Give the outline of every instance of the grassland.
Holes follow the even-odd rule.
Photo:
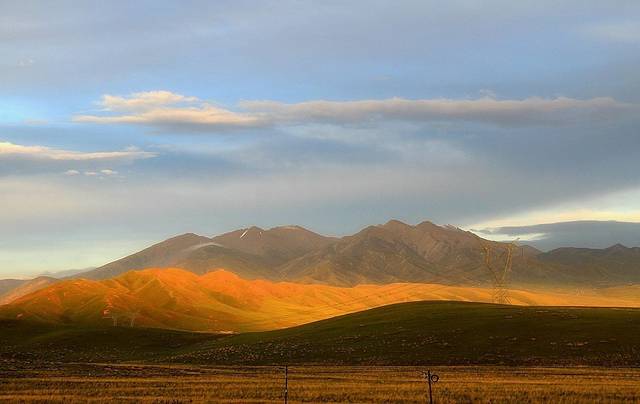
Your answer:
[[[17,361],[31,363],[72,362],[104,362],[149,361],[162,360],[174,354],[177,350],[192,346],[202,341],[219,338],[223,335],[184,332],[168,330],[120,327],[105,327],[93,328],[34,323],[18,321],[0,320],[0,370],[3,366],[3,361],[7,363]]]
[[[454,302],[413,302],[382,307],[282,330],[232,335],[221,335],[123,327],[80,328],[33,324],[17,321],[0,323],[0,360],[46,360],[54,362],[130,362],[235,365],[412,365],[431,366],[435,365],[602,366],[640,366],[640,309],[530,307]]]
[[[96,403],[143,402],[163,403],[204,402],[256,403],[282,402],[283,364],[289,365],[289,402],[384,402],[413,403],[424,402],[426,391],[420,371],[430,368],[442,377],[435,387],[436,403],[479,402],[627,403],[640,402],[640,309],[526,307],[454,302],[414,302],[388,306],[278,331],[225,335],[124,327],[83,328],[16,321],[0,321],[0,402],[92,402]]]
[[[528,365],[640,366],[640,309],[526,307],[454,302],[413,302],[382,307],[287,329],[257,333],[246,333],[198,343],[171,358],[180,362],[216,364],[330,364],[353,365]]]
[[[64,364],[35,369],[20,365],[0,372],[0,401],[20,402],[111,403],[125,402],[184,403],[190,402],[281,403],[283,396],[283,372],[281,367],[231,367],[75,364]],[[482,367],[431,368],[440,375],[440,380],[434,387],[434,397],[437,403],[541,403],[634,403],[640,401],[640,369],[570,368],[566,369]],[[301,367],[289,367],[289,402],[308,402],[377,403],[382,402],[405,403],[425,403],[426,388],[420,373],[424,368],[410,367]]]

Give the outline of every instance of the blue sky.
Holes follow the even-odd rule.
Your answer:
[[[366,1],[66,2],[0,1],[0,274],[18,275],[99,265],[174,234],[190,231],[210,235],[250,225],[269,226],[296,223],[323,233],[341,235],[393,218],[415,223],[426,219],[471,228],[503,227],[572,220],[640,221],[640,4],[636,1]]]

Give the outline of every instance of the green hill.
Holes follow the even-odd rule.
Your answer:
[[[0,321],[0,357],[4,360],[115,362],[163,362],[229,365],[314,364],[377,365],[463,365],[467,364],[640,366],[640,309],[528,307],[456,302],[414,302],[387,306],[276,331],[227,335],[192,333],[165,330],[117,327],[87,328],[31,324],[23,321]]]
[[[114,327],[93,328],[66,326],[10,320],[0,320],[0,361],[63,362],[94,362],[151,361],[165,358],[180,349],[208,339],[219,338],[219,335],[185,332],[157,329]]]
[[[526,307],[456,302],[414,302],[386,306],[287,329],[266,332],[241,334],[202,343],[173,358],[175,361],[226,364],[343,364],[412,365],[506,364],[640,365],[640,309]]]

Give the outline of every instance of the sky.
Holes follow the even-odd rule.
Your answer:
[[[0,275],[17,276],[100,265],[184,231],[212,235],[252,225],[268,227],[295,223],[325,234],[342,235],[394,218],[413,224],[425,220],[467,228],[487,229],[579,220],[640,221],[640,1],[410,1],[166,1],[50,2],[0,0]]]

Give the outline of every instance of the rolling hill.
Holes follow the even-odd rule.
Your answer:
[[[98,281],[81,279],[63,281],[21,297],[0,308],[0,318],[59,324],[81,324],[87,326],[105,326],[116,325],[216,332],[236,332],[278,329],[397,302],[428,300],[449,300],[487,302],[492,301],[492,289],[437,284],[397,283],[382,285],[361,285],[350,287],[243,279],[225,270],[212,271],[200,276],[180,269],[149,269],[141,271],[131,271],[112,279]],[[510,296],[512,303],[522,305],[640,306],[640,297],[617,290],[605,296],[599,292],[576,294],[518,290],[511,290]]]
[[[531,365],[581,365],[640,366],[640,309],[521,307],[459,302],[413,302],[386,306],[287,329],[258,333],[248,333],[202,342],[173,357],[173,361],[215,364],[246,364],[259,365],[290,364],[391,365],[459,365],[482,364]]]
[[[385,306],[282,330],[232,335],[178,332],[169,330],[117,327],[101,328],[43,324],[12,320],[0,320],[0,363],[47,362],[154,362],[197,363],[211,365],[308,365],[312,364],[367,365],[519,365],[554,366],[565,365],[640,366],[640,309],[624,309],[537,307],[502,306],[489,304],[453,302],[414,302]]]
[[[70,325],[39,323],[0,319],[0,379],[3,372],[12,373],[10,364],[17,362],[24,366],[32,363],[43,364],[50,362],[70,361],[79,362],[94,362],[151,361],[159,359],[163,360],[177,351],[203,341],[222,337],[223,335],[184,332],[160,329],[113,327],[81,327]]]

